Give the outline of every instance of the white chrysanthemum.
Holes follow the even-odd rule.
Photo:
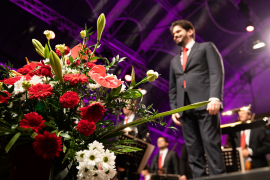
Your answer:
[[[92,169],[91,174],[90,176],[91,180],[103,180],[104,178],[103,173],[101,171],[97,170],[93,170]]]
[[[114,168],[110,168],[112,169],[104,170],[103,169],[102,174],[104,178],[104,180],[109,180],[113,178],[116,174],[116,170]]]
[[[112,74],[109,74],[109,72],[105,78],[108,77],[113,77],[117,79],[117,76]]]
[[[104,151],[104,147],[103,144],[98,142],[99,141],[94,141],[93,143],[89,144],[89,150],[96,150],[101,153],[105,152]]]
[[[126,90],[126,87],[123,82],[120,92],[122,92]]]
[[[30,83],[33,85],[35,85],[39,83],[43,84],[43,79],[39,76],[35,75],[31,78]]]
[[[102,157],[100,152],[96,150],[89,150],[91,151],[86,151],[84,156],[84,160],[86,163],[87,161],[89,165],[93,166],[97,165],[101,162],[102,158],[101,160]]]
[[[77,176],[79,178],[84,178],[82,177],[86,178],[90,178],[91,172],[93,170],[93,166],[90,165],[86,162],[83,162],[79,163],[79,166],[75,167],[79,170]]]
[[[25,101],[26,99],[26,94],[25,93],[21,95],[23,96],[20,97],[20,100]]]
[[[80,151],[76,152],[76,158],[78,162],[84,162],[85,161],[85,157],[84,157],[86,152],[88,151],[86,150],[82,150],[84,151]]]
[[[107,149],[106,150],[103,154],[103,156],[102,154],[103,158],[101,164],[104,170],[106,171],[113,168],[115,164],[115,161],[116,157],[113,152],[109,153],[111,152]]]
[[[53,87],[58,84],[58,81],[50,81],[49,84]]]
[[[70,67],[64,66],[63,67],[62,72],[63,74],[67,74],[71,73],[73,74],[77,74],[80,72],[78,70],[69,68]]]
[[[18,81],[14,83],[14,93],[17,94],[25,92],[25,88],[23,88],[23,82],[25,81],[25,77],[20,77],[22,78]]]
[[[47,59],[43,60],[44,64],[48,64],[49,62],[49,58],[45,58]],[[41,64],[41,61],[40,62]]]
[[[101,87],[101,85],[97,83],[97,84],[90,83],[86,86],[90,89],[96,89]]]

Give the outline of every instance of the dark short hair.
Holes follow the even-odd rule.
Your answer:
[[[166,137],[161,136],[157,139],[162,138],[164,139],[167,144],[168,142],[168,141]]]
[[[149,172],[150,168],[148,164],[147,163],[143,170],[148,170]]]
[[[190,28],[191,29],[193,30],[193,34],[192,36],[195,41],[195,29],[191,22],[186,20],[176,20],[178,21],[174,21],[171,25],[170,30],[173,35],[173,29],[175,26],[179,26],[186,30],[187,32]]]

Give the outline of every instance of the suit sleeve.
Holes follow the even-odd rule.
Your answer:
[[[257,134],[258,132],[258,139],[255,139],[259,142],[258,143],[260,142],[259,146],[255,149],[252,149],[253,153],[253,157],[260,156],[262,156],[268,153],[270,153],[270,142],[264,130],[262,129],[261,129],[256,132]]]
[[[179,167],[179,158],[177,153],[175,151],[172,155],[172,158],[174,159],[172,159],[174,171],[174,174],[180,174]]]
[[[176,97],[177,99],[176,90],[177,86],[176,85],[176,80],[175,75],[173,69],[173,61],[171,61],[170,67],[170,71],[169,86],[169,94],[170,106],[172,110],[177,108]]]
[[[213,43],[209,43],[206,48],[206,56],[208,64],[210,81],[210,92],[209,96],[210,98],[212,97],[219,98],[222,102],[223,98],[223,94],[224,76],[224,70],[222,58],[220,54],[217,49]]]
[[[150,173],[157,173],[157,161],[156,163],[157,156],[153,156],[155,157],[152,159],[152,161],[150,169]]]
[[[187,160],[187,154],[188,156],[187,151],[185,144],[182,146],[181,152],[180,163],[180,175],[186,175],[185,171],[186,173],[186,163],[188,163]]]
[[[147,135],[149,132],[148,128],[147,123],[143,123],[143,124],[138,125],[138,138],[147,141],[145,142],[150,142],[150,140],[149,135]]]

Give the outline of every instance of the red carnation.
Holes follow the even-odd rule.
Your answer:
[[[87,121],[93,122],[97,122],[101,119],[104,114],[104,112],[106,112],[105,108],[101,103],[97,102],[94,102],[89,105],[85,107],[80,108],[79,110],[81,111],[81,115],[82,119],[89,120]]]
[[[65,46],[65,55],[69,54],[70,52],[70,48],[67,46]],[[56,54],[59,56],[61,56],[61,52],[57,49],[56,50]]]
[[[100,65],[96,65],[89,71],[88,75],[95,81],[102,86],[108,88],[116,88],[120,86],[123,82],[112,76],[107,76],[106,74],[106,70],[104,66]]]
[[[19,126],[26,129],[31,128],[33,131],[38,132],[43,128],[47,126],[43,124],[45,121],[42,116],[37,113],[33,112],[29,112],[31,113],[26,114],[22,120],[20,121]]]
[[[70,62],[68,58],[66,61],[67,66],[68,65],[70,65]]]
[[[8,101],[6,100],[10,99],[10,95],[12,95],[6,91],[4,91],[2,92],[8,95],[8,97],[4,97],[0,95],[0,103],[4,103],[8,104]]]
[[[45,159],[54,159],[55,156],[59,157],[59,152],[63,151],[62,150],[62,145],[61,138],[63,137],[58,137],[57,138],[56,133],[50,134],[49,132],[45,131],[44,131],[43,135],[41,134],[37,134],[39,135],[35,136],[35,142],[33,143],[33,147],[35,150],[37,155],[40,156]]]
[[[45,97],[50,96],[54,93],[50,92],[54,90],[53,89],[50,84],[44,84],[38,83],[37,85],[33,85],[28,89],[29,93],[29,95],[33,95],[30,98],[30,99],[35,98],[40,99],[40,98],[44,99]]]
[[[53,76],[51,72],[51,68],[50,65],[45,65],[43,61],[42,62],[41,66],[36,72],[35,70],[36,74],[37,74],[48,77],[52,77]]]
[[[79,134],[82,134],[86,136],[89,136],[94,133],[94,132],[96,128],[95,124],[94,122],[90,122],[86,120],[81,119],[77,125],[76,129],[81,133]]]
[[[85,63],[84,62],[84,67],[86,67],[86,66],[91,69],[95,66],[96,66],[96,64],[89,62]]]
[[[73,108],[77,106],[80,101],[78,94],[75,92],[69,91],[65,93],[60,97],[60,99],[59,100],[63,107],[66,108]]]
[[[65,75],[64,76],[64,80],[65,82],[69,81],[70,84],[74,86],[77,85],[78,80],[79,81],[83,84],[87,83],[88,81],[88,77],[83,74],[67,74]]]

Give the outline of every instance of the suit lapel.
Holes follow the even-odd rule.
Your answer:
[[[164,167],[169,157],[170,151],[168,151],[164,160],[164,162],[163,167]]]
[[[253,132],[251,129],[250,131],[249,144],[249,148],[252,143],[253,139],[252,140],[253,134],[252,136]]]
[[[195,43],[191,49],[191,52],[189,54],[186,65],[185,70],[186,71],[188,67],[188,66],[190,63],[192,57],[196,51],[199,45],[199,44],[195,42]]]
[[[175,58],[176,58],[176,65],[179,69],[180,72],[183,73],[183,68],[181,62],[180,56],[182,52],[182,51],[178,54],[177,55]]]

